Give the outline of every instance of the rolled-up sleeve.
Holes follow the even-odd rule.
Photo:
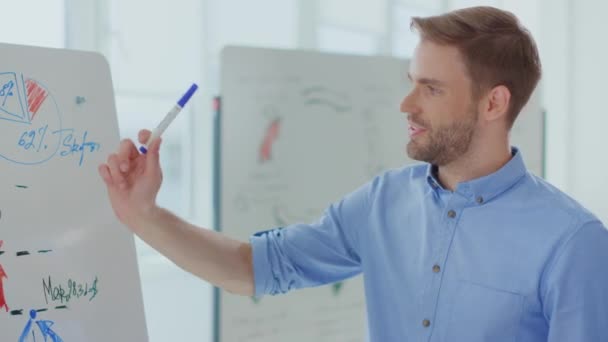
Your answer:
[[[545,316],[549,324],[549,342],[567,342],[571,341],[584,342],[608,341],[608,273],[605,268],[608,261],[608,230],[598,221],[592,221],[581,226],[578,230],[565,244],[548,271],[545,285],[544,306]]]
[[[322,216],[317,222],[309,224],[297,224],[256,233],[249,239],[252,246],[255,289],[255,296],[260,297],[265,294],[275,295],[285,293],[294,289],[317,286],[336,282],[356,275],[361,272],[361,262],[359,254],[358,231],[369,223],[370,182],[327,208]]]

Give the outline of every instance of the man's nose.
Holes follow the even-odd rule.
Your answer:
[[[415,95],[415,90],[413,90],[407,94],[403,99],[400,105],[400,111],[403,113],[416,113],[419,111],[415,99],[416,93]]]

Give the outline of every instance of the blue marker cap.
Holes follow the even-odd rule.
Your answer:
[[[198,87],[194,82],[191,87],[189,89],[182,97],[177,103],[182,109],[189,100],[193,94],[198,88]]]

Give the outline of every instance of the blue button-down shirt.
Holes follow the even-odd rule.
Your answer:
[[[513,158],[496,173],[459,184],[453,192],[444,189],[438,182],[430,165],[419,165],[388,171],[329,207],[318,223],[298,224],[257,234],[251,237],[256,295],[284,293],[294,289],[336,282],[364,272],[369,338],[374,342],[400,341],[511,342],[608,342],[608,231],[598,219],[556,188],[527,171],[520,152],[513,148]]]

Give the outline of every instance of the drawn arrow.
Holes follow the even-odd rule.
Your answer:
[[[280,127],[280,118],[273,120],[267,128],[266,132],[259,150],[259,161],[262,163],[272,160],[272,149],[274,142],[278,139],[279,135]]]
[[[9,310],[4,293],[3,283],[3,279],[8,279],[8,278],[1,264],[0,265],[0,310],[3,306],[5,309],[7,313]],[[0,249],[2,246],[3,242],[4,241],[0,240]]]
[[[53,342],[60,342],[64,341],[50,328],[54,325],[54,321],[44,320],[40,320],[42,321],[37,321],[36,324],[38,325],[43,336],[45,342],[50,337]]]

